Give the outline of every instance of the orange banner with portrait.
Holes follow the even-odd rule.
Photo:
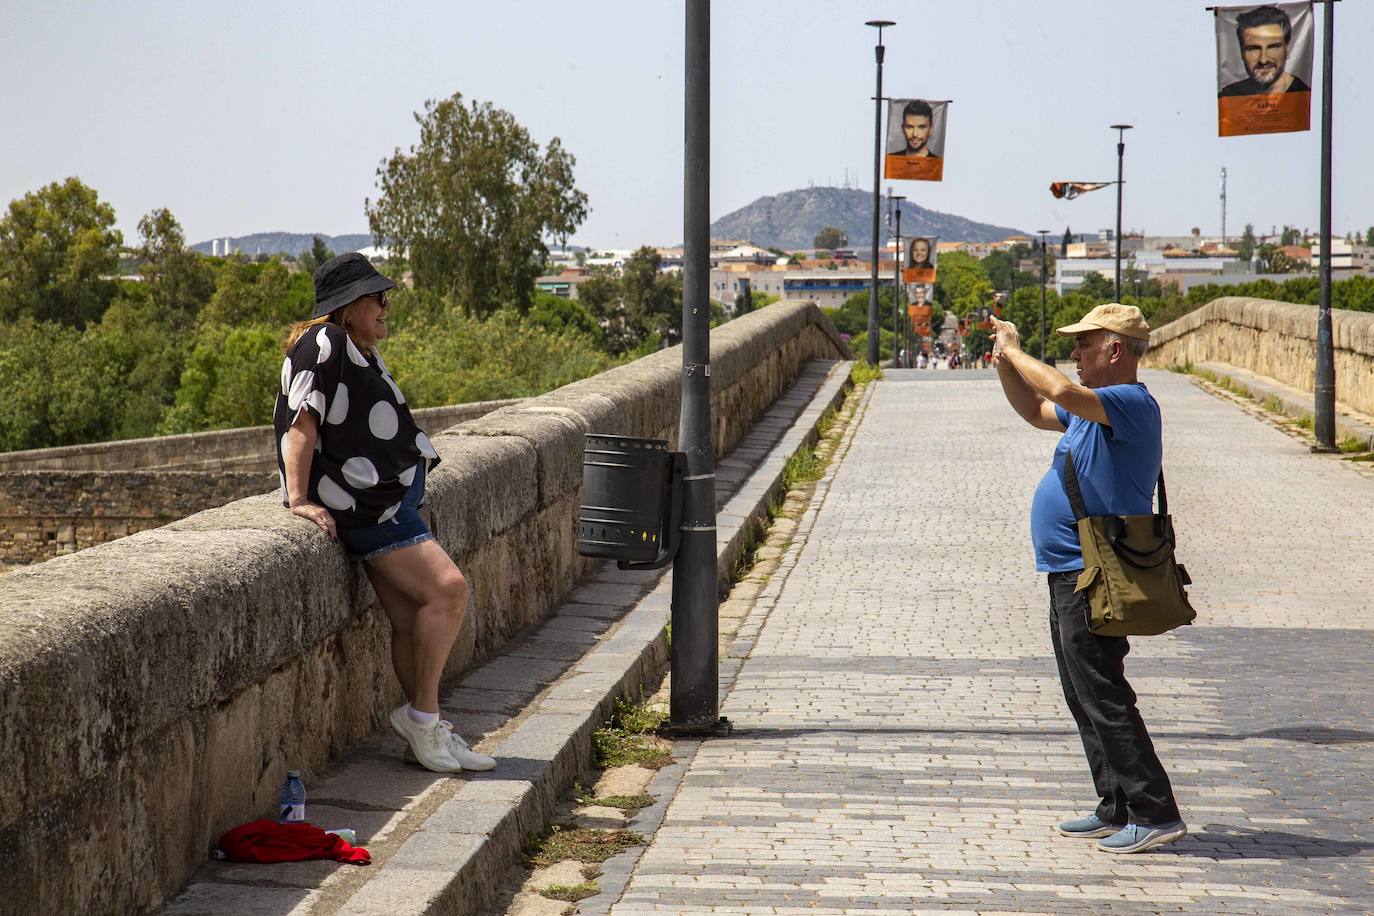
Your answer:
[[[1218,134],[1224,137],[1309,130],[1314,37],[1313,11],[1311,1],[1214,8],[1217,62]]]
[[[1278,95],[1257,95],[1218,98],[1218,112],[1219,136],[1225,137],[1257,134],[1306,131],[1310,129],[1310,107],[1311,93],[1289,93]]]
[[[886,179],[942,181],[948,106],[950,102],[907,98],[899,99],[889,99],[884,175]]]
[[[908,305],[907,311],[913,327],[913,332],[919,336],[930,336],[931,332],[932,305],[916,305]]]
[[[931,157],[921,158],[912,158],[899,155],[886,155],[885,160],[884,179],[942,181],[944,159]]]
[[[902,278],[905,283],[932,284],[936,281],[936,257],[938,237],[913,237],[905,245],[902,254],[903,263]]]

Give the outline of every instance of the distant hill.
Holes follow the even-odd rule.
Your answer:
[[[746,239],[759,246],[795,249],[812,247],[817,232],[830,225],[845,231],[851,247],[871,246],[872,191],[826,187],[813,187],[760,198],[744,207],[717,220],[709,227],[712,237],[720,239]],[[1029,234],[1016,229],[977,222],[961,216],[933,211],[904,200],[900,205],[902,210],[902,233],[904,237],[917,235],[936,236],[943,241],[993,242],[1018,234]],[[886,231],[882,230],[881,241],[886,239]]]
[[[297,256],[311,247],[315,233],[266,232],[230,238],[231,246],[246,255],[252,256],[260,252],[271,255],[281,253]],[[360,250],[373,244],[373,237],[369,234],[350,234],[335,236],[318,233],[332,251],[337,254]],[[195,251],[208,255],[212,253],[212,239],[189,246]]]

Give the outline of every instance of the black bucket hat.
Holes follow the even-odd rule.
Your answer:
[[[319,318],[362,297],[394,288],[396,283],[378,272],[363,254],[353,252],[337,256],[319,266],[313,274],[316,300],[312,318]]]

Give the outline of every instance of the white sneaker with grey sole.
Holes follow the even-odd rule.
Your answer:
[[[468,744],[454,731],[451,723],[446,720],[440,720],[438,727],[441,738],[450,755],[461,765],[462,769],[472,771],[485,771],[493,769],[496,764],[495,758],[471,750]],[[406,763],[419,763],[415,754],[408,748],[405,755]]]
[[[460,772],[464,766],[451,755],[438,721],[431,723],[417,723],[410,716],[405,705],[393,710],[388,717],[394,732],[408,743],[407,752],[418,763],[433,772]]]

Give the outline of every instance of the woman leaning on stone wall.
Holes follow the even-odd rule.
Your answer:
[[[324,263],[314,273],[316,301],[312,318],[292,325],[273,417],[284,505],[344,545],[351,557],[361,562],[390,621],[392,665],[409,702],[389,713],[390,726],[408,743],[406,757],[435,772],[491,769],[495,759],[474,752],[439,714],[438,689],[445,662],[458,635],[468,599],[467,581],[447,553],[438,545],[419,512],[427,473],[440,461],[436,450],[415,422],[376,345],[387,336],[388,292],[396,284],[376,271],[363,255],[349,252]]]

